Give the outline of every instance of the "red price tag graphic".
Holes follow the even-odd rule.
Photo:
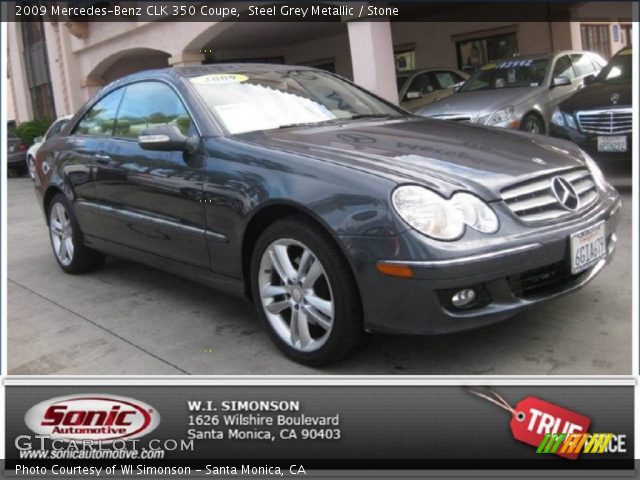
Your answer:
[[[535,397],[527,397],[516,404],[510,423],[510,428],[515,439],[522,442],[533,446],[537,448],[548,433],[587,433],[592,419],[585,416],[554,404],[545,401]],[[560,453],[560,447],[555,454],[562,457],[573,460],[577,459],[579,453]]]
[[[535,397],[526,397],[517,404],[514,409],[507,401],[494,391],[483,393],[469,389],[470,393],[484,399],[505,410],[511,414],[510,427],[513,437],[519,441],[538,448],[547,434],[572,434],[587,433],[591,423],[591,418]],[[562,447],[555,450],[554,454],[565,458],[575,460],[580,453],[561,453]],[[557,437],[553,439],[553,444],[557,441]]]

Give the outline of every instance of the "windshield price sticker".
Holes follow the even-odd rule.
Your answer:
[[[513,60],[500,63],[497,67],[499,69],[503,69],[523,67],[528,67],[532,65],[533,61],[533,59],[526,59],[524,60]]]
[[[210,74],[196,77],[190,79],[191,83],[198,84],[211,84],[234,83],[239,83],[247,81],[248,79],[247,75],[237,74]]]
[[[187,436],[188,440],[223,440],[240,441],[244,440],[272,442],[290,441],[291,440],[336,441],[342,438],[340,414],[312,415],[304,413],[300,401],[249,401],[230,400],[221,402],[205,401],[188,401]]]

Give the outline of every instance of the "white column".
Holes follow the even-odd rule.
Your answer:
[[[348,30],[354,82],[393,103],[398,105],[398,98],[392,37],[390,24],[388,21],[370,22],[348,22]]]

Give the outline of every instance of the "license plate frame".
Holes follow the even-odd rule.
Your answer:
[[[570,245],[570,260],[571,274],[574,275],[582,272],[592,267],[607,256],[606,233],[606,226],[604,221],[578,232],[570,235],[569,241]]]
[[[624,135],[617,135],[613,136],[597,136],[597,146],[598,152],[608,153],[623,152],[628,152],[628,146],[627,137]]]

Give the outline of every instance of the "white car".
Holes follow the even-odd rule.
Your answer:
[[[45,133],[43,137],[36,137],[34,140],[34,144],[28,149],[26,159],[28,171],[31,178],[35,181],[35,160],[38,150],[45,141],[58,135],[63,128],[72,117],[72,115],[67,115],[62,117],[61,117],[54,122],[52,124]]]

